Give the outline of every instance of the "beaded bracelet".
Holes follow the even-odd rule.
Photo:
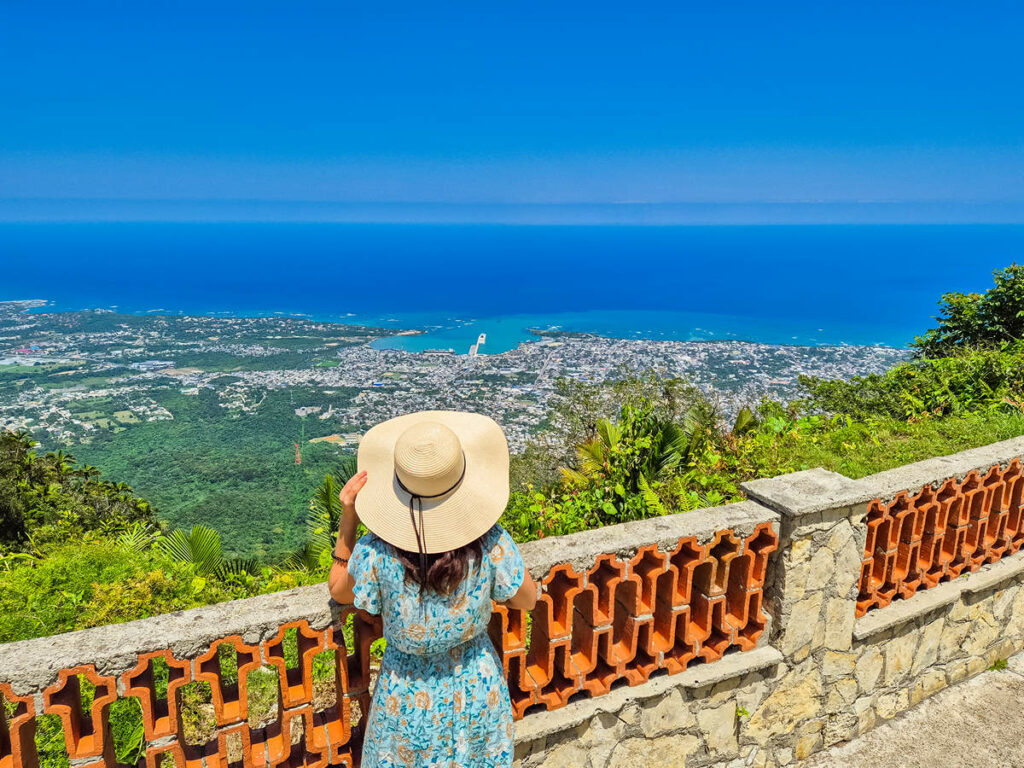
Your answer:
[[[333,559],[337,562],[344,565],[349,562],[348,558],[345,558],[333,553],[332,554]]]

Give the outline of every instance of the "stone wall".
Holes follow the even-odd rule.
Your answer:
[[[521,768],[582,766],[785,765],[857,734],[1024,647],[1024,554],[1021,549],[1022,438],[857,480],[818,469],[750,483],[743,503],[537,541],[522,547],[528,566],[544,589],[531,619],[496,605],[490,635],[504,661],[517,718],[517,753]],[[369,647],[380,631],[369,616],[329,602],[323,585],[107,627],[0,646],[0,768],[34,768],[36,719],[43,712],[61,717],[69,757],[75,766],[115,767],[109,709],[117,699],[138,698],[144,717],[147,766],[201,767],[358,764],[362,713],[366,711],[376,665]],[[179,696],[195,680],[210,684],[216,728],[195,744],[186,739]],[[245,680],[257,669],[276,675],[277,705],[269,722],[251,722]],[[333,668],[333,699],[326,704],[314,695],[313,660],[327,655]],[[85,710],[79,689],[87,680],[97,691]],[[238,670],[237,680],[221,663],[226,650]]]
[[[636,687],[616,690],[604,698],[579,702],[545,716],[525,718],[517,734],[522,768],[728,766],[787,766],[827,746],[849,740],[942,689],[974,675],[1024,648],[1024,555],[1014,546],[1019,529],[1006,521],[1021,514],[1020,456],[1024,455],[1024,438],[947,456],[854,481],[820,469],[748,483],[745,488],[750,499],[781,515],[780,544],[768,573],[765,597],[773,622],[768,645]],[[894,563],[897,554],[905,558],[903,579],[934,565],[941,557],[917,546],[929,530],[954,542],[942,563],[964,562],[912,590],[897,590],[885,607],[857,610],[872,593],[864,594],[865,562]],[[894,508],[903,513],[896,538],[868,537],[869,525]],[[946,509],[926,509],[918,523],[904,502],[924,499],[923,507],[945,492]],[[868,590],[898,582],[890,566]]]

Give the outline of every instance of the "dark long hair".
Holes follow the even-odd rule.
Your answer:
[[[444,595],[450,595],[467,575],[471,560],[474,556],[478,565],[482,560],[482,537],[455,549],[445,552],[427,555],[427,573],[425,580],[420,573],[420,554],[394,547],[393,548],[404,569],[406,581],[420,584],[422,588]]]

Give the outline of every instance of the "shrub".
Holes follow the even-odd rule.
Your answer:
[[[995,346],[1018,341],[1024,337],[1024,266],[1014,264],[1006,268],[994,272],[994,286],[981,294],[953,292],[944,294],[940,302],[939,326],[916,338],[913,344],[921,357],[938,357],[948,355],[960,348],[970,346]]]
[[[861,419],[884,417],[900,419],[910,419],[968,413],[996,407],[1019,408],[1024,398],[1024,344],[1005,348],[963,348],[944,358],[924,358],[897,365],[884,373],[852,378],[848,381],[801,377],[800,382],[807,394],[801,405],[809,410],[845,414]]]
[[[723,470],[726,456],[721,447],[725,439],[715,410],[706,399],[694,397],[690,389],[688,408],[682,412],[654,388],[638,393],[639,386],[621,406],[616,419],[596,418],[586,439],[576,445],[573,460],[560,469],[560,480],[545,487],[528,483],[513,494],[501,522],[520,541],[551,535],[560,535],[617,522],[640,519],[738,499],[738,488]],[[667,381],[661,393],[676,391],[674,385]]]

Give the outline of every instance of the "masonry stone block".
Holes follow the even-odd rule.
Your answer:
[[[971,630],[971,624],[965,621],[954,623],[951,617],[944,623],[939,643],[938,658],[942,661],[947,661],[964,655],[963,642]]]
[[[916,675],[933,666],[937,663],[941,640],[945,627],[945,622],[944,618],[938,618],[924,627],[920,632],[920,639],[911,668],[911,674]]]
[[[663,735],[667,733],[681,731],[694,725],[695,719],[688,706],[681,691],[676,690],[668,693],[662,698],[645,701],[640,713],[641,728],[645,737],[651,738]]]
[[[687,760],[701,749],[700,739],[692,735],[681,735],[679,736],[664,736],[651,739],[643,738],[629,738],[618,744],[612,753],[606,768],[636,768],[639,764],[649,768],[676,768],[686,765]]]
[[[791,655],[800,649],[810,644],[818,630],[824,596],[821,592],[816,592],[797,602],[792,608],[787,626],[780,645],[780,649],[784,655]]]
[[[823,627],[824,633],[824,643],[827,648],[834,650],[843,651],[851,648],[853,639],[853,631],[856,619],[855,612],[856,605],[854,601],[841,596],[828,600],[826,608]]]
[[[821,547],[811,558],[807,581],[807,588],[811,590],[820,590],[825,589],[833,582],[835,574],[835,558],[831,550],[827,547]]]
[[[933,669],[926,672],[918,681],[910,692],[909,701],[910,706],[915,706],[926,698],[947,687],[948,683],[946,675],[941,669]]]
[[[556,746],[548,752],[541,766],[553,768],[590,768],[589,751],[578,743],[574,741]]]
[[[820,701],[823,691],[823,685],[820,673],[812,667],[806,665],[792,670],[779,681],[775,689],[752,714],[743,731],[758,744],[765,744],[775,736],[791,733],[799,724],[817,715],[821,707]]]
[[[887,685],[893,685],[899,683],[910,674],[912,664],[919,640],[917,632],[907,632],[895,637],[887,643],[885,651],[885,665],[884,680]]]
[[[845,652],[826,651],[822,657],[821,662],[821,670],[823,675],[826,680],[833,680],[845,678],[849,678],[854,671],[858,658],[857,653]]]
[[[882,652],[877,648],[870,646],[864,649],[855,666],[855,676],[861,691],[865,693],[873,691],[883,669],[885,658]]]
[[[736,752],[738,748],[737,733],[737,718],[736,705],[732,700],[716,708],[708,708],[699,710],[697,714],[697,722],[704,735],[705,743],[709,752],[713,755],[720,757],[728,756]]]

